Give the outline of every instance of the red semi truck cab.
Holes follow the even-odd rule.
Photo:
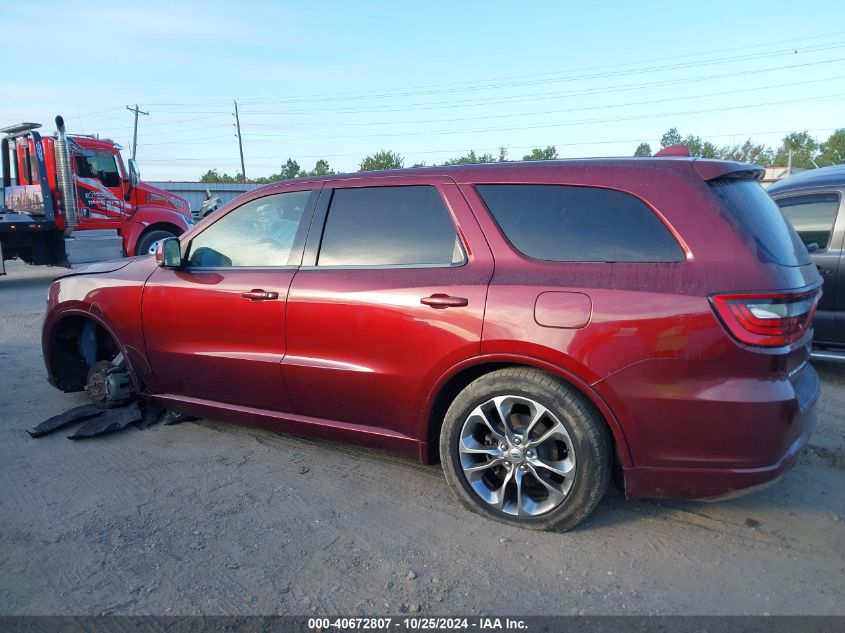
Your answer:
[[[66,135],[61,117],[57,117],[57,134],[43,137],[35,130],[41,125],[29,123],[3,128],[2,150],[4,205],[0,212],[0,242],[5,260],[17,257],[34,264],[70,265],[76,254],[76,261],[94,261],[98,258],[91,253],[132,256],[153,252],[157,242],[164,238],[179,235],[192,225],[191,210],[184,198],[142,182],[134,161],[124,163],[119,146],[111,140],[82,135]],[[111,249],[102,246],[111,237]],[[98,242],[86,239],[96,235]]]

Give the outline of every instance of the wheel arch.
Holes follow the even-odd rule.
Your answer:
[[[44,333],[42,344],[49,382],[62,391],[70,393],[83,390],[90,365],[88,361],[111,360],[119,353],[123,353],[134,388],[139,392],[142,390],[143,380],[136,370],[139,358],[144,359],[137,351],[122,344],[112,329],[95,311],[67,310],[55,319]],[[94,347],[86,352],[81,351],[80,337],[89,335],[93,334]]]
[[[167,230],[177,236],[189,230],[191,226],[186,218],[178,212],[154,207],[140,206],[133,216],[123,226],[121,230],[124,249],[128,256],[136,255],[135,249],[140,238],[150,230]]]
[[[583,395],[596,407],[606,425],[611,439],[614,458],[623,468],[632,466],[630,451],[621,426],[610,408],[604,401],[586,382],[557,366],[535,358],[512,355],[491,355],[470,359],[453,367],[440,378],[427,399],[424,409],[425,434],[421,443],[420,460],[428,465],[439,461],[438,448],[439,436],[445,414],[450,404],[463,389],[478,378],[493,371],[509,367],[523,367],[537,369],[550,374],[566,383]]]
[[[178,237],[183,231],[179,226],[166,221],[151,224],[145,228],[136,238],[132,247],[132,255],[138,255],[137,248],[139,243],[145,236],[154,231],[160,230],[169,232]]]

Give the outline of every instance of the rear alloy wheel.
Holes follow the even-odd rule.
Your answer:
[[[603,420],[585,397],[568,385],[543,372],[525,368],[507,368],[482,376],[463,390],[455,399],[446,414],[440,442],[441,459],[448,483],[458,498],[472,510],[503,522],[534,529],[570,529],[589,514],[604,494],[609,480],[610,468],[609,440]]]
[[[169,231],[161,230],[153,230],[143,235],[139,240],[137,244],[135,254],[138,255],[154,255],[158,244],[161,240],[177,236]]]

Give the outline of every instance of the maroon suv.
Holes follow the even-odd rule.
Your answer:
[[[570,528],[592,512],[614,472],[628,497],[718,497],[770,482],[790,467],[813,430],[820,381],[807,356],[821,280],[801,241],[757,182],[763,170],[748,164],[680,158],[511,163],[328,176],[269,185],[241,197],[181,237],[163,242],[156,256],[111,262],[58,280],[51,287],[42,343],[50,381],[64,391],[81,390],[102,367],[128,374],[137,395],[180,412],[395,450],[430,464],[440,459],[451,489],[466,506],[495,519],[531,528]]]

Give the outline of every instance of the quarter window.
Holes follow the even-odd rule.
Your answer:
[[[560,262],[676,262],[684,259],[684,254],[678,243],[655,213],[636,197],[620,191],[593,187],[552,185],[496,185],[477,185],[477,191],[507,238],[518,251],[532,258]]]
[[[334,190],[322,239],[317,266],[416,266],[461,264],[464,258],[453,222],[440,195],[434,186],[367,187]]]
[[[309,203],[309,197],[317,193],[309,191],[303,191],[271,195],[250,201],[228,213],[215,222],[191,241],[188,260],[190,267],[278,267],[298,264],[305,231],[302,220]]]
[[[783,198],[776,201],[785,217],[793,226],[804,244],[808,246],[814,243],[817,244],[819,250],[825,250],[829,245],[839,205],[839,196],[835,193],[824,193]]]

